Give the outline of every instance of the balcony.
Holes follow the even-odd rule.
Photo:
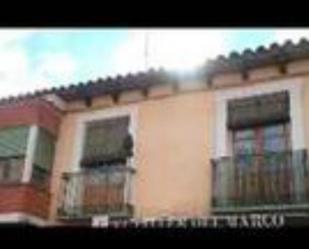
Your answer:
[[[96,215],[107,215],[111,217],[122,217],[124,218],[132,216],[133,208],[130,203],[131,195],[131,189],[130,185],[134,171],[132,168],[126,167],[124,165],[118,166],[107,166],[100,169],[92,169],[74,173],[64,173],[62,180],[62,194],[60,202],[60,206],[58,210],[58,214],[61,219],[88,219]]]
[[[13,157],[4,157],[0,158],[0,214],[15,213],[21,213],[46,219],[48,215],[50,197],[48,191],[48,182],[49,176],[48,172],[39,171],[33,167],[32,178],[30,182],[23,182],[22,177],[24,169],[24,163],[25,159],[24,156],[15,156]]]
[[[246,155],[235,157],[224,157],[212,161],[213,172],[212,193],[212,205],[214,213],[257,212],[298,212],[305,213],[309,211],[309,169],[306,150],[300,150],[298,151],[292,151],[276,153],[270,153],[262,155]]]
[[[26,222],[23,220],[28,220],[32,223],[43,224],[48,217],[50,201],[49,182],[54,158],[55,142],[61,117],[61,113],[50,102],[40,98],[33,98],[26,100],[14,101],[2,104],[0,110],[0,215],[11,222]],[[16,219],[7,218],[13,214],[21,218]]]

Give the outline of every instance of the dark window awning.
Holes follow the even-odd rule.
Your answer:
[[[125,116],[92,122],[88,124],[86,134],[83,153],[83,157],[81,163],[82,167],[93,167],[114,162],[118,162],[123,161],[130,156],[132,144],[129,144],[130,135],[128,130],[129,122],[129,117]]]
[[[273,124],[281,122],[288,122],[290,118],[289,111],[289,96],[287,91],[283,91],[270,94],[260,95],[238,99],[233,99],[228,102],[228,116],[227,125],[229,129],[239,129],[246,128],[263,125]]]

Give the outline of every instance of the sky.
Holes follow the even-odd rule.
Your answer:
[[[274,42],[283,43],[287,38],[296,42],[303,37],[309,38],[309,29],[205,29],[135,29],[131,28],[73,29],[27,29],[0,29],[0,97],[20,94],[39,89],[75,84],[109,76],[113,77],[119,74],[135,73],[146,69],[150,67],[157,68],[161,67],[180,72],[187,72],[203,64],[207,59],[211,59],[221,54],[227,55],[235,50],[240,52],[247,48],[254,49],[261,45],[268,46]]]

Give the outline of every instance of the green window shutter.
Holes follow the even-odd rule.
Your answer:
[[[45,171],[49,172],[52,166],[54,158],[55,144],[55,140],[54,136],[47,131],[41,128],[39,130],[37,141],[34,158],[34,163],[35,167],[38,167],[45,170]]]
[[[0,129],[0,157],[16,157],[25,155],[26,151],[29,132],[29,127],[25,126],[19,126],[17,127],[12,127],[8,128]]]
[[[129,121],[129,117],[120,117],[92,122],[88,123],[85,140],[83,152],[82,163],[81,161],[82,166],[90,166],[97,163],[111,162],[111,161],[124,159],[129,155],[128,140],[129,135],[128,130]]]

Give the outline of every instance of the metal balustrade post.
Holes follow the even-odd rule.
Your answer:
[[[292,167],[294,182],[294,197],[296,202],[300,202],[304,200],[304,195],[305,191],[304,186],[305,188],[304,173],[304,166],[305,168],[307,162],[306,161],[305,152],[303,151],[297,151],[293,153],[292,162]]]
[[[226,159],[228,160],[223,160],[223,164],[218,166],[220,178],[221,179],[223,180],[220,183],[220,187],[221,205],[226,206],[228,203],[228,192],[227,194],[228,188],[229,175],[228,172],[229,172],[228,169],[229,164],[228,161],[230,160]]]

